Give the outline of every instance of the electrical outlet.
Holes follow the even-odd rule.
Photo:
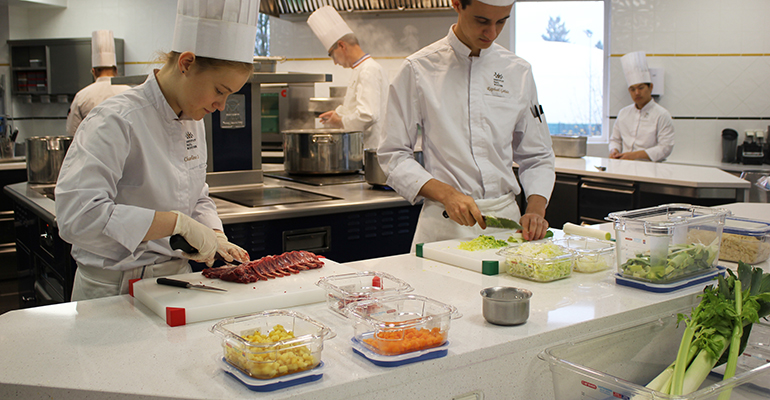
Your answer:
[[[453,397],[452,400],[483,400],[484,396],[482,391],[472,391],[474,392],[467,393]]]

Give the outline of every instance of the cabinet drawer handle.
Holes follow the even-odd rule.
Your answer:
[[[581,183],[581,189],[595,190],[600,191],[610,192],[624,194],[628,194],[630,195],[635,193],[635,189],[628,189],[612,188],[599,186],[589,185],[591,184]]]

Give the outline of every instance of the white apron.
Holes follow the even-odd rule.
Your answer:
[[[476,224],[472,226],[463,226],[448,218],[443,217],[444,208],[443,204],[437,201],[425,199],[422,210],[420,214],[411,248],[413,252],[416,244],[433,242],[451,239],[470,238],[483,234],[487,235],[508,230],[501,228],[488,228],[483,230]],[[482,214],[492,214],[499,217],[508,218],[518,222],[522,216],[513,192],[495,199],[479,199],[475,201]]]
[[[129,280],[141,278],[142,279],[167,276],[193,272],[186,258],[178,258],[161,263],[122,271],[110,270],[82,265],[79,262],[75,275],[71,300],[76,301],[127,294],[129,290]]]

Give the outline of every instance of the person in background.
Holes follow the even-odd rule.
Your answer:
[[[388,78],[382,66],[362,50],[354,33],[332,6],[327,5],[318,9],[309,16],[307,22],[311,29],[321,42],[336,65],[353,70],[342,105],[333,110],[320,115],[321,122],[330,127],[363,132],[364,148],[376,148],[379,142],[379,138],[388,95]]]
[[[513,0],[452,0],[452,6],[458,14],[457,23],[450,28],[447,36],[407,57],[390,86],[384,134],[378,150],[379,163],[387,175],[387,184],[412,203],[425,199],[413,240],[413,244],[479,235],[487,228],[481,214],[489,214],[521,221],[524,239],[543,239],[549,226],[544,214],[555,182],[554,155],[547,123],[542,113],[530,64],[494,42],[510,16]],[[523,217],[515,198],[522,190],[512,169],[515,161],[519,167],[519,175],[527,203]],[[424,168],[414,158],[413,153],[417,138],[418,126],[422,127]],[[442,217],[445,210],[449,218]]]
[[[227,97],[241,88],[252,74],[259,0],[179,0],[172,49],[161,69],[152,71],[144,83],[101,103],[83,121],[64,160],[55,190],[57,221],[61,237],[72,245],[72,256],[78,262],[71,300],[80,300],[128,293],[129,280],[192,272],[187,259],[212,264],[216,254],[227,260],[249,261],[248,252],[227,240],[206,183],[207,152],[203,117],[211,112],[224,109]],[[190,255],[170,248],[168,237],[175,234],[183,236],[198,252]]]
[[[617,159],[663,161],[671,154],[674,146],[674,129],[670,113],[664,108],[656,103],[652,97],[652,83],[644,51],[625,54],[621,60],[630,95],[634,103],[620,110],[613,128],[609,144],[610,158]]]
[[[82,89],[75,95],[67,115],[66,130],[68,136],[73,136],[82,121],[94,107],[103,101],[130,88],[126,85],[111,85],[111,78],[117,76],[117,65],[113,32],[109,30],[93,31],[91,44],[92,50],[92,66],[91,73],[96,81]]]

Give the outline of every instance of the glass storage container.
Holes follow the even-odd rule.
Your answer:
[[[254,314],[224,319],[213,326],[211,331],[221,337],[225,360],[249,376],[259,379],[269,379],[313,369],[320,363],[324,340],[333,338],[335,334],[326,326],[294,311],[282,310],[273,310]]]
[[[636,210],[610,213],[607,219],[614,222],[618,273],[626,278],[656,284],[664,284],[708,273],[714,270],[717,262],[725,219],[729,211],[717,208],[694,206],[686,204],[670,204]]]
[[[548,282],[569,277],[572,273],[574,256],[568,249],[557,244],[551,239],[523,243],[503,249],[497,253],[505,257],[505,270],[513,276],[539,282]]]
[[[454,307],[423,296],[403,294],[385,298],[377,298],[350,303],[346,308],[346,313],[354,323],[354,340],[373,352],[382,355],[390,356],[419,351],[443,345],[448,339],[451,319],[461,316]]]
[[[344,310],[347,305],[353,302],[379,297],[383,297],[403,293],[411,292],[413,289],[409,284],[389,274],[375,271],[364,271],[359,272],[335,275],[321,278],[315,285],[326,289],[327,294],[326,301],[329,308],[340,315],[345,316]]]
[[[567,236],[566,238],[557,240],[554,243],[567,249],[574,254],[573,269],[576,272],[589,273],[597,272],[609,269],[615,266],[615,244],[610,241],[591,238],[580,236]]]

